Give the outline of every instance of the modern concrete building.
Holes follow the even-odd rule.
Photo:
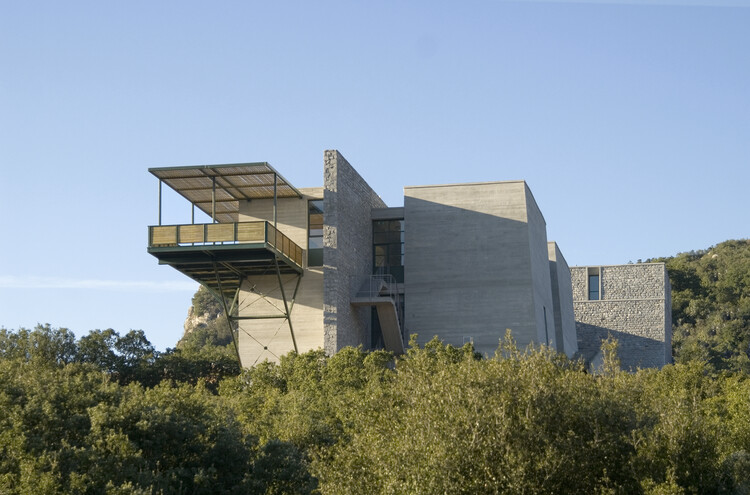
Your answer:
[[[405,324],[408,333],[418,333],[421,343],[435,335],[447,343],[459,345],[471,340],[479,352],[492,355],[506,329],[511,329],[519,345],[525,346],[532,342],[548,344],[563,352],[562,342],[558,347],[553,294],[570,294],[570,287],[552,286],[545,221],[526,183],[522,181],[406,187],[404,201],[405,247],[404,272]],[[570,319],[567,330],[572,331],[572,311],[560,312]]]
[[[160,168],[149,170],[161,180],[211,217],[209,224],[159,225],[150,227],[148,252],[211,289],[222,301],[234,324],[240,362],[247,367],[266,359],[275,361],[291,350],[303,351],[323,347],[329,355],[346,346],[382,347],[401,354],[411,333],[423,344],[434,336],[456,346],[472,341],[477,351],[492,356],[508,328],[521,347],[533,342],[548,345],[572,357],[578,352],[571,273],[557,244],[547,241],[545,221],[525,181],[404,187],[404,206],[388,207],[337,150],[324,152],[323,187],[297,189],[266,163]]]

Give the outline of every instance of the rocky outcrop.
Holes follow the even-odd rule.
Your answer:
[[[217,319],[222,313],[212,316],[210,312],[205,312],[202,314],[196,314],[195,308],[191,305],[189,308],[187,317],[184,322],[183,329],[184,327],[183,339],[192,332],[197,329],[206,327],[208,323]]]

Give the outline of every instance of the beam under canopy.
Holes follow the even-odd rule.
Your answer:
[[[220,223],[238,222],[239,202],[253,199],[302,198],[301,193],[288,181],[266,162],[253,163],[150,168],[149,172],[200,209],[208,216]]]

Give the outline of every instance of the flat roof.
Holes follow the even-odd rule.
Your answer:
[[[526,184],[525,180],[520,179],[518,180],[490,181],[478,182],[456,183],[438,184],[418,185],[414,185],[404,186],[404,189],[431,188],[445,187],[466,186],[471,186],[494,185],[499,184],[522,183]]]
[[[266,162],[248,163],[149,168],[149,172],[166,184],[209,216],[212,216],[214,191],[215,189],[215,217],[218,222],[238,222],[239,201],[258,199],[274,199],[274,182],[276,182],[276,198],[302,197],[302,194],[272,167]]]

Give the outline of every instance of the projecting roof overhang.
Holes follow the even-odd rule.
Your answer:
[[[238,222],[239,202],[244,200],[302,197],[301,193],[266,162],[256,163],[149,168],[149,172],[158,178],[209,216],[213,215],[218,222]]]

